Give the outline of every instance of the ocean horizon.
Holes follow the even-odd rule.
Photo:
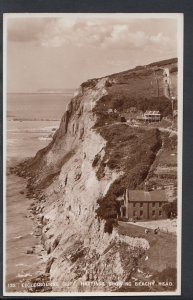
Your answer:
[[[66,109],[67,105],[73,96],[73,91],[68,91],[61,93],[47,93],[49,92],[29,93],[22,92],[18,93],[7,93],[6,104],[7,102],[7,119],[10,120],[60,120],[62,116]]]

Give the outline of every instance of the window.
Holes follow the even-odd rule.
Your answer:
[[[133,207],[136,207],[136,203],[133,203]]]
[[[162,207],[162,203],[160,201],[159,203],[159,207]]]
[[[143,203],[140,203],[140,207],[143,207]]]
[[[152,210],[152,216],[155,216],[155,210]]]
[[[153,202],[152,205],[152,207],[155,207],[155,202]]]
[[[159,216],[162,216],[162,211],[159,211]]]
[[[140,211],[140,216],[143,216],[143,211]]]

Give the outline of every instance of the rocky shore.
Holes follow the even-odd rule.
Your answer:
[[[30,177],[20,168],[20,164],[16,165],[18,166],[10,167],[7,174],[14,174],[18,176],[27,179],[28,177],[28,183],[26,189],[20,191],[20,194],[26,197],[26,199],[31,200],[26,212],[26,218],[31,219],[33,223],[32,232],[33,238],[34,236],[37,241],[35,245],[30,246],[26,247],[26,254],[32,256],[30,255],[35,255],[39,261],[38,265],[36,267],[36,275],[29,275],[32,277],[22,278],[21,281],[21,285],[20,289],[24,292],[28,292],[32,293],[37,292],[47,292],[52,290],[49,272],[51,265],[50,261],[47,262],[47,252],[44,247],[43,240],[42,230],[46,223],[46,222],[41,215],[41,212],[43,208],[43,203],[46,201],[40,195],[34,192],[32,188],[29,188],[30,181]]]
[[[89,244],[86,248],[83,241],[76,241],[66,252],[63,260],[68,260],[73,266],[70,271],[75,274],[74,279],[77,284],[74,288],[74,281],[68,281],[65,287],[65,291],[78,291],[96,291],[100,290],[107,291],[111,290],[114,291],[121,287],[110,283],[119,281],[128,282],[136,272],[139,266],[141,260],[145,259],[145,255],[146,251],[149,247],[148,242],[142,239],[135,239],[127,237],[115,235],[111,240],[106,249],[100,254],[94,249],[90,249]],[[44,210],[46,203],[46,198],[42,190],[38,189],[38,190],[33,187],[34,180],[25,169],[26,164],[30,161],[26,160],[15,167],[10,168],[10,173],[15,174],[20,177],[27,178],[28,180],[26,197],[33,200],[29,207],[27,217],[31,219],[34,223],[33,230],[33,234],[39,241],[39,245],[27,249],[27,254],[33,254],[42,257],[44,263],[39,270],[38,275],[26,280],[22,280],[24,286],[27,292],[31,293],[44,292],[48,292],[52,291],[54,285],[54,291],[61,291],[61,287],[53,283],[53,279],[50,275],[50,272],[52,265],[57,258],[52,255],[59,244],[62,237],[62,234],[56,236],[56,234],[49,234],[50,228],[50,220],[44,216]],[[82,282],[88,282],[81,287],[79,278],[82,278]],[[114,262],[112,265],[112,258],[114,258]],[[101,282],[101,284],[96,284],[96,282]]]

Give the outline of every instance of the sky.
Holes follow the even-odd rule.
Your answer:
[[[92,78],[100,77],[129,69],[139,65],[142,65],[168,58],[177,57],[177,19],[172,15],[163,14],[165,18],[152,14],[145,18],[141,15],[123,14],[64,14],[44,16],[36,14],[19,14],[7,16],[6,39],[6,83],[8,92],[34,92],[45,89],[53,90],[71,88],[77,88],[82,82]]]

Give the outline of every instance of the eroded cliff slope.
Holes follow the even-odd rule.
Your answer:
[[[82,84],[72,100],[71,100],[51,143],[45,148],[39,151],[34,158],[22,163],[18,168],[20,175],[29,177],[28,184],[29,194],[37,198],[36,205],[32,210],[42,231],[42,242],[46,251],[44,258],[47,264],[45,271],[53,282],[60,283],[52,289],[56,291],[102,291],[117,290],[117,286],[109,283],[121,281],[126,283],[135,274],[140,263],[145,259],[149,244],[147,239],[124,236],[118,233],[115,220],[119,211],[119,205],[116,198],[123,193],[125,188],[135,188],[143,184],[150,168],[162,144],[159,130],[155,129],[146,130],[142,128],[134,128],[120,122],[119,118],[124,110],[124,105],[119,106],[120,96],[113,96],[114,90],[123,92],[123,88],[128,91],[128,85],[132,85],[132,81],[139,80],[138,85],[142,84],[144,90],[145,76],[154,76],[156,71],[154,65],[142,70],[136,70],[133,78],[132,71],[99,79],[90,80]],[[170,101],[165,94],[165,82],[159,92],[164,98],[165,104],[163,111],[169,109]],[[148,89],[157,90],[147,79]],[[165,77],[163,70],[158,69],[160,75],[163,81]],[[135,105],[128,104],[127,110]],[[148,99],[144,98],[146,107]],[[111,112],[112,104],[115,111]],[[138,111],[142,109],[139,103]],[[92,281],[94,284],[85,284]],[[136,93],[142,92],[140,88]],[[152,98],[150,100],[152,106]]]

